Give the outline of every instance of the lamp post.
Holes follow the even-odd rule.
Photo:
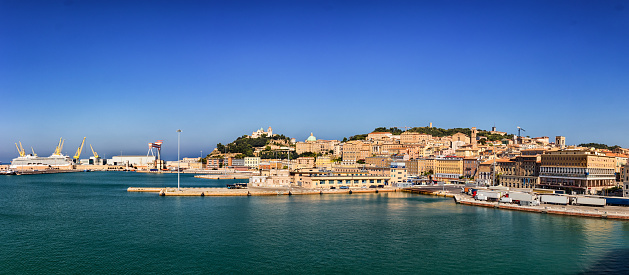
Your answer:
[[[176,190],[180,191],[180,133],[182,132],[179,128],[176,132],[178,133],[178,189]]]

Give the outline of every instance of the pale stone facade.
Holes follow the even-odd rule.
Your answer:
[[[615,171],[616,161],[614,157],[607,156],[594,151],[569,149],[567,150],[555,151],[549,152],[541,156],[540,181],[540,186],[550,188],[557,188],[572,191],[579,193],[593,194],[603,189],[615,186]]]
[[[251,133],[253,134],[249,137],[252,138],[258,138],[263,136],[264,135],[268,136],[266,137],[270,137],[274,136],[273,133],[272,128],[270,127],[268,127],[268,129],[266,132],[261,128],[254,132]]]

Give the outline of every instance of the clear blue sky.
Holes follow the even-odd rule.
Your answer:
[[[567,136],[567,143],[596,142],[629,147],[629,94],[629,2],[621,1],[76,1],[0,1],[0,130],[0,161],[7,162],[18,155],[13,144],[18,141],[42,155],[51,154],[60,136],[67,140],[64,151],[73,155],[83,136],[101,155],[146,154],[147,143],[163,138],[165,159],[176,159],[177,128],[183,129],[181,147],[183,157],[209,153],[218,142],[225,143],[261,127],[272,126],[276,132],[303,140],[312,132],[320,139],[338,139],[355,134],[366,133],[379,126],[425,126],[432,121],[436,127],[477,127],[488,130],[494,123],[498,129],[512,133],[521,125],[529,136]]]

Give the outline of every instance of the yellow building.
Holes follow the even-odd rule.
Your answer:
[[[455,157],[447,157],[443,158],[439,158],[435,160],[435,168],[434,170],[436,180],[444,180],[446,181],[454,179],[458,179],[463,176],[463,158]]]
[[[331,166],[332,162],[332,159],[328,156],[320,156],[316,158],[315,162],[315,166],[318,167],[327,167]]]

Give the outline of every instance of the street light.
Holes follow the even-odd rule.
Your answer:
[[[178,133],[178,191],[180,191],[180,133],[182,132],[179,128],[176,132]]]

